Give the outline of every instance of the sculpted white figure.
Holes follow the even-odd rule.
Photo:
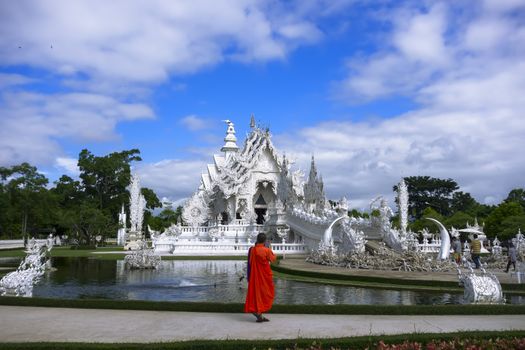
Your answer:
[[[209,212],[208,205],[206,201],[205,196],[203,192],[196,192],[186,203],[183,208],[182,215],[183,220],[187,225],[195,227],[201,225],[209,219]]]
[[[141,193],[140,180],[137,174],[132,174],[131,178],[130,193],[130,232],[142,234],[143,217],[146,204],[145,198]]]
[[[481,274],[475,274],[471,267],[469,272],[464,275],[458,267],[458,276],[460,284],[464,286],[464,298],[468,303],[483,304],[499,304],[505,302],[502,291],[501,284],[495,275],[491,273],[487,273],[483,268]]]
[[[53,246],[53,242],[52,235],[46,242],[46,244],[37,244],[33,237],[29,243],[26,251],[27,255],[20,264],[16,271],[6,274],[0,281],[0,295],[32,297],[33,286],[40,280],[49,264],[48,261],[49,254]]]
[[[153,269],[157,268],[160,264],[161,260],[160,256],[154,254],[154,250],[148,248],[146,243],[142,241],[137,241],[139,248],[131,253],[126,255],[124,259],[126,267],[130,269]]]

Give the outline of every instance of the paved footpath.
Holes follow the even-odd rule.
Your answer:
[[[0,342],[140,342],[179,341],[197,339],[284,339],[341,337],[422,332],[438,333],[475,330],[525,330],[525,317],[521,315],[481,316],[393,316],[371,315],[317,315],[269,314],[270,322],[264,323],[255,323],[253,316],[245,314],[218,313],[174,312],[57,308],[0,306]]]

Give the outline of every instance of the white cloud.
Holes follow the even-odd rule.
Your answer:
[[[56,160],[55,165],[57,168],[65,170],[67,174],[71,176],[78,177],[80,174],[80,170],[77,165],[78,161],[76,158],[61,157],[57,157]]]
[[[115,127],[118,122],[122,122],[154,117],[153,111],[146,105],[138,103],[122,103],[110,97],[96,94],[82,93],[47,94],[19,92],[9,92],[2,94],[0,104],[3,110],[0,120],[0,164],[9,165],[25,161],[36,165],[53,164],[62,153],[62,148],[57,140],[66,139],[83,142],[88,141],[108,141],[116,138]]]
[[[445,15],[443,7],[439,5],[435,5],[426,13],[414,15],[407,21],[403,18],[398,25],[397,31],[393,34],[393,44],[408,60],[419,61],[430,64],[440,64],[448,60],[444,42],[445,20]]]
[[[434,177],[455,179],[463,189],[472,193],[479,201],[484,202],[486,198],[497,198],[500,202],[512,188],[525,186],[522,175],[525,171],[525,163],[521,162],[517,149],[525,148],[525,141],[522,136],[525,132],[525,124],[520,116],[509,117],[500,112],[482,116],[465,111],[445,113],[428,110],[414,112],[378,123],[328,122],[300,130],[292,135],[278,135],[275,142],[279,148],[297,159],[297,165],[307,171],[311,154],[315,154],[316,163],[323,177],[328,196],[335,199],[345,195],[350,199],[352,206],[364,208],[371,198],[378,194],[393,195],[392,188],[403,176],[429,175]]]
[[[200,174],[206,170],[206,163],[212,161],[210,154],[210,159],[206,160],[165,160],[154,163],[143,163],[137,165],[136,170],[140,177],[142,186],[152,188],[159,197],[168,197],[176,201],[190,196],[198,187],[200,183]]]
[[[197,131],[206,129],[210,127],[210,121],[204,118],[199,117],[195,115],[187,115],[189,116],[183,117],[180,121],[180,123],[187,128],[192,131]]]
[[[11,73],[0,73],[0,88],[5,88],[22,85],[28,84],[35,81],[33,79],[23,75]]]
[[[22,0],[0,3],[0,61],[3,67],[29,67],[30,77],[14,74],[0,73],[0,87],[12,89],[2,94],[2,118],[0,122],[0,164],[10,164],[21,161],[29,161],[37,165],[49,165],[64,154],[62,147],[64,139],[104,141],[115,137],[115,125],[120,122],[153,117],[153,112],[147,104],[153,87],[175,76],[193,73],[226,61],[256,63],[286,59],[287,55],[299,46],[315,43],[323,37],[316,20],[330,13],[323,11],[333,8],[324,0],[304,2],[276,2],[265,0],[172,1],[168,0],[110,1]],[[23,85],[35,82],[31,76],[46,77],[38,83],[47,84],[47,79],[51,79],[50,90],[58,88],[59,94],[24,92]],[[192,130],[199,130],[205,126],[205,122],[190,115],[183,123]],[[176,91],[184,90],[187,85],[180,83],[172,87]],[[348,5],[342,1],[337,8]]]
[[[67,1],[63,0],[47,1],[22,1],[2,2],[0,10],[0,59],[4,65],[26,64],[35,67],[41,67],[72,79],[78,74],[96,81],[111,81],[117,86],[124,82],[154,83],[166,80],[170,74],[189,73],[231,59],[249,62],[282,59],[298,45],[315,42],[322,36],[313,19],[322,6],[322,2],[313,1],[311,7],[297,15],[295,10],[300,4],[282,5],[267,1],[233,0],[177,2],[164,0],[148,1]]]
[[[502,200],[513,187],[525,187],[523,178],[525,163],[521,161],[519,150],[525,148],[525,99],[525,46],[525,22],[522,16],[516,16],[508,9],[525,5],[523,1],[508,1],[504,3],[491,2],[475,4],[467,11],[473,16],[463,17],[460,10],[443,6],[392,12],[393,31],[379,38],[381,49],[368,56],[352,57],[349,62],[349,76],[339,84],[339,96],[351,102],[364,102],[393,95],[405,95],[420,104],[413,111],[379,122],[329,122],[301,130],[293,135],[279,137],[282,147],[296,152],[303,165],[307,165],[310,153],[315,152],[329,195],[336,197],[348,193],[355,206],[362,207],[377,193],[392,194],[392,186],[403,176],[426,175],[457,180],[463,190],[471,192],[480,202],[496,203]]]

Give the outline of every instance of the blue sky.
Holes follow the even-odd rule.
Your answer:
[[[447,1],[329,1],[317,0],[292,2],[239,0],[176,2],[172,1],[56,1],[3,2],[0,6],[0,165],[7,166],[26,161],[39,167],[52,181],[64,173],[75,176],[75,158],[84,147],[99,155],[136,147],[142,151],[143,162],[135,166],[145,185],[156,190],[160,196],[178,200],[189,196],[198,184],[200,173],[222,145],[225,127],[221,120],[230,119],[235,122],[240,145],[248,129],[250,113],[271,130],[276,148],[296,161],[295,167],[307,170],[310,156],[314,153],[331,199],[346,195],[354,207],[363,208],[378,194],[392,195],[391,189],[401,176],[424,175],[452,178],[483,203],[498,203],[513,187],[523,187],[525,165],[517,151],[525,146],[523,114],[525,101],[525,0]]]

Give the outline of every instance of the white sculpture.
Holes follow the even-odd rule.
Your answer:
[[[142,235],[142,231],[143,217],[146,204],[145,198],[141,193],[140,180],[137,174],[132,174],[131,178],[130,191],[130,233],[137,235],[138,239]]]
[[[464,275],[458,267],[458,276],[460,284],[464,286],[464,298],[468,303],[485,304],[497,304],[505,302],[502,291],[501,284],[495,275],[491,273],[487,273],[482,267],[482,274],[475,274],[471,267],[469,272]]]
[[[121,212],[120,212],[118,217],[119,219],[119,226],[117,234],[117,245],[121,246],[125,245],[126,239],[126,215],[124,207],[124,203],[121,208]]]
[[[6,274],[0,281],[0,295],[21,296],[28,297],[32,297],[33,286],[41,279],[48,265],[48,257],[53,245],[53,239],[51,234],[45,244],[37,244],[34,239],[31,239],[26,250],[27,255],[20,264],[16,271]]]
[[[405,237],[407,232],[408,218],[408,189],[403,177],[398,185],[398,206],[400,222],[400,227],[401,233]]]
[[[392,227],[390,220],[394,214],[392,210],[388,205],[387,200],[383,196],[379,196],[371,201],[370,206],[371,211],[377,210],[379,213],[379,218],[372,218],[372,224],[378,228],[383,242],[389,247],[399,252],[406,251],[408,247],[406,231],[406,226],[404,234],[403,232]],[[379,202],[379,207],[375,204]]]
[[[497,237],[497,235],[493,241],[492,254],[494,256],[501,256],[502,254],[502,248],[500,244],[501,243]]]
[[[186,203],[183,208],[182,217],[184,221],[187,225],[195,227],[201,225],[209,219],[209,214],[208,205],[205,196],[204,192],[196,192]]]
[[[134,269],[154,269],[158,267],[161,261],[161,256],[155,255],[153,249],[149,249],[146,243],[142,241],[137,241],[139,248],[131,253],[125,256],[125,264],[127,268]]]
[[[442,260],[446,260],[449,259],[451,246],[449,234],[447,230],[443,224],[437,220],[433,218],[425,218],[428,220],[435,222],[438,226],[440,230],[441,245],[438,257]]]
[[[356,253],[360,254],[365,252],[365,246],[366,242],[365,236],[363,231],[358,229],[358,224],[355,228],[351,223],[357,223],[357,219],[352,218],[342,221],[343,237],[343,246],[345,252]]]

